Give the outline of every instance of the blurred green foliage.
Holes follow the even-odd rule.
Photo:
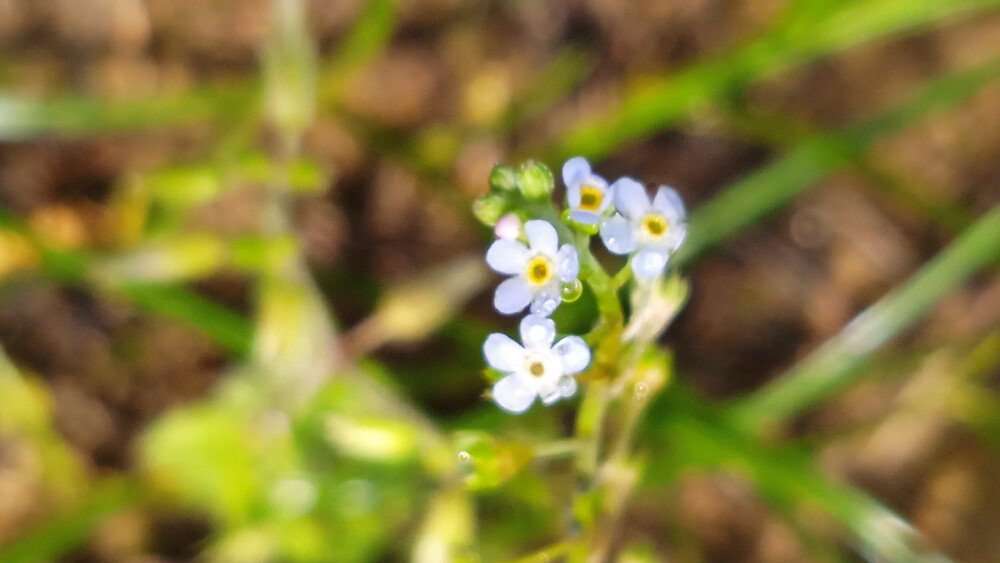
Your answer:
[[[229,360],[225,376],[208,397],[172,409],[142,434],[138,471],[111,477],[89,478],[55,429],[46,386],[0,357],[0,437],[23,443],[40,459],[42,500],[51,518],[0,549],[0,561],[51,561],[81,545],[111,515],[136,508],[179,507],[209,516],[214,528],[205,554],[217,561],[365,561],[391,557],[422,562],[492,560],[524,555],[533,545],[552,558],[580,549],[566,526],[567,501],[574,493],[564,458],[583,447],[573,439],[600,441],[600,428],[581,428],[568,440],[557,421],[567,410],[536,411],[514,421],[486,404],[453,420],[433,420],[409,402],[393,374],[364,354],[388,342],[413,342],[444,331],[460,357],[477,357],[482,336],[454,317],[486,281],[479,259],[459,261],[386,289],[357,331],[342,335],[302,257],[301,243],[292,235],[289,197],[326,188],[337,174],[296,149],[302,133],[318,115],[352,119],[341,103],[349,77],[374,63],[393,36],[398,14],[394,1],[372,0],[329,59],[319,60],[303,25],[300,3],[284,0],[274,3],[287,17],[262,50],[261,76],[241,83],[211,84],[187,91],[116,103],[68,95],[38,101],[0,92],[0,141],[88,137],[209,122],[228,131],[216,154],[147,171],[116,188],[121,238],[110,249],[64,248],[50,242],[14,213],[0,211],[0,229],[21,237],[39,258],[29,272],[129,302],[147,311],[197,328],[222,347]],[[813,547],[818,559],[839,557],[828,533],[796,522],[802,510],[819,510],[849,534],[851,545],[878,561],[934,560],[910,524],[857,488],[830,480],[817,469],[808,443],[778,443],[771,428],[874,372],[860,369],[884,343],[918,321],[952,289],[1000,260],[1000,209],[994,209],[962,231],[952,245],[789,372],[749,396],[721,406],[695,397],[663,352],[650,354],[659,398],[640,408],[611,406],[618,420],[634,430],[639,454],[611,458],[606,468],[635,479],[637,488],[672,486],[691,471],[735,473],[748,479]],[[558,138],[527,142],[514,149],[531,157],[605,156],[712,108],[741,115],[740,98],[752,82],[867,41],[972,17],[1000,3],[989,0],[800,1],[794,2],[755,40],[671,73],[642,81],[608,114],[580,123]],[[862,167],[873,143],[972,96],[1000,76],[1000,63],[995,61],[933,79],[900,104],[844,130],[801,135],[771,162],[727,187],[691,214],[691,235],[677,259],[688,269],[714,245],[763,219],[841,167]],[[250,184],[265,195],[265,228],[252,237],[185,231],[185,220],[196,206],[216,200],[236,185]],[[571,48],[512,100],[493,127],[505,133],[565,96],[593,67],[588,54]],[[375,128],[365,130],[383,149],[403,156],[429,178],[436,179],[474,132],[442,123],[409,139]],[[189,283],[223,271],[244,274],[255,283],[251,319],[191,291]],[[965,393],[955,413],[996,438],[996,401]],[[605,489],[571,507],[579,520],[599,521],[614,499]],[[288,142],[274,153],[257,149],[250,134],[263,124],[277,128]],[[630,545],[621,561],[654,560],[646,545]],[[439,377],[478,378],[481,365],[467,365]],[[542,185],[532,167],[520,171],[521,184]],[[609,405],[583,403],[579,420]],[[360,359],[347,355],[339,343],[349,336]],[[979,352],[995,360],[995,338]],[[607,301],[581,311],[608,313]]]

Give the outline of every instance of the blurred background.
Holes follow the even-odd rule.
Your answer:
[[[691,209],[691,237],[676,262],[691,283],[691,300],[661,341],[674,353],[670,384],[645,417],[636,446],[646,465],[614,540],[617,561],[1000,561],[1000,279],[1000,158],[1000,0],[574,0],[570,2],[422,0],[0,0],[0,561],[129,562],[235,561],[504,561],[571,538],[569,461],[541,454],[541,445],[571,435],[576,401],[511,418],[487,400],[480,344],[490,331],[512,332],[516,322],[491,310],[493,278],[481,260],[492,233],[470,213],[494,164],[537,159],[557,172],[568,156],[583,154],[610,180],[625,175],[676,187]],[[584,333],[594,318],[588,295],[557,316],[562,331]]]

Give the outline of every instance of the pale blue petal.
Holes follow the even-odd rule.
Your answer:
[[[560,395],[564,398],[572,397],[577,391],[578,385],[574,377],[570,376],[564,376],[559,380],[558,387]]]
[[[595,225],[600,221],[600,215],[589,211],[571,210],[570,213],[570,218],[577,223],[590,226]]]
[[[637,277],[644,278],[652,278],[660,275],[663,271],[667,263],[668,255],[665,249],[651,246],[644,248],[634,255],[631,261],[633,271]]]
[[[534,297],[531,302],[530,310],[531,314],[545,316],[549,316],[555,311],[562,300],[561,296],[560,285],[557,281],[549,284],[541,289]]]
[[[531,301],[534,293],[529,282],[522,277],[518,276],[504,281],[497,287],[494,297],[494,306],[500,313],[510,315],[515,314],[523,310]]]
[[[612,185],[614,201],[615,205],[619,212],[629,219],[635,220],[647,213],[651,206],[649,198],[644,186],[631,177],[623,177],[618,180]]]
[[[652,204],[654,209],[662,213],[666,217],[678,220],[683,220],[686,216],[685,204],[679,195],[672,187],[661,185],[658,189]]]
[[[591,173],[591,167],[587,160],[581,156],[577,156],[566,161],[562,169],[562,176],[564,185],[568,187],[579,182],[577,181]]]
[[[621,255],[631,253],[635,248],[635,239],[632,224],[622,216],[617,214],[603,221],[600,230],[601,237],[607,249],[612,253]]]
[[[570,208],[573,209],[579,207],[581,199],[581,183],[573,183],[567,185],[567,201]]]
[[[512,374],[500,380],[493,386],[492,393],[492,397],[499,407],[513,414],[520,414],[528,410],[534,401],[537,394],[535,390],[530,386],[518,375]]]
[[[579,260],[576,248],[569,244],[564,244],[559,250],[556,257],[556,263],[560,278],[564,282],[569,282],[577,279],[579,272]]]
[[[530,348],[542,348],[547,349],[551,348],[556,333],[556,329],[554,321],[546,317],[532,314],[523,318],[520,324],[520,333],[521,339],[525,347]]]
[[[500,273],[511,275],[522,273],[526,268],[529,252],[528,248],[521,243],[514,240],[500,239],[493,242],[486,253],[486,262],[492,269]]]
[[[578,336],[569,336],[559,341],[552,350],[561,358],[563,365],[563,373],[567,375],[578,373],[586,369],[590,362],[591,353],[589,348],[582,338]]]
[[[493,368],[499,371],[508,373],[519,370],[524,360],[524,350],[522,346],[505,334],[499,333],[492,333],[487,338],[483,346],[484,355],[488,364]]]
[[[558,236],[554,227],[546,221],[542,220],[533,220],[525,222],[525,231],[531,250],[551,257],[556,254],[558,245]]]

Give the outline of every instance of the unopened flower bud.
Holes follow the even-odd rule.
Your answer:
[[[534,200],[542,200],[548,198],[552,192],[554,187],[554,179],[550,170],[543,164],[532,161],[527,161],[520,169],[518,175],[520,189],[522,193],[527,199]]]
[[[518,187],[518,175],[516,171],[513,167],[506,165],[497,165],[493,167],[489,176],[489,183],[492,189],[498,191],[515,191]]]
[[[490,193],[476,200],[473,205],[473,214],[484,224],[491,227],[496,224],[507,208],[507,201],[503,194],[497,193]]]
[[[494,228],[494,232],[497,237],[502,239],[515,240],[520,236],[522,226],[520,218],[515,213],[507,213],[498,220]]]

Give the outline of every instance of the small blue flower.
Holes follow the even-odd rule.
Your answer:
[[[537,315],[528,315],[520,322],[520,334],[523,346],[504,334],[494,333],[487,338],[483,348],[485,357],[490,367],[507,374],[495,384],[492,390],[493,399],[503,409],[514,414],[520,414],[528,410],[538,396],[545,405],[550,405],[561,399],[573,396],[577,389],[577,383],[573,375],[582,372],[589,365],[591,356],[590,349],[580,336],[570,336],[562,339],[553,346],[556,331],[554,322],[549,318]]]
[[[576,249],[568,243],[558,248],[558,236],[554,227],[544,220],[531,220],[523,224],[528,246],[514,239],[498,239],[489,248],[486,254],[486,261],[493,270],[511,276],[497,287],[494,298],[494,305],[500,313],[510,315],[518,313],[530,305],[531,313],[548,316],[557,308],[562,299],[560,289],[562,283],[570,283],[576,280],[579,273],[579,263]]]
[[[680,247],[687,233],[685,205],[675,190],[667,186],[660,186],[651,202],[643,185],[631,178],[623,177],[612,185],[617,213],[603,222],[600,229],[601,238],[610,252],[621,255],[632,254],[631,267],[638,278],[651,278],[660,275],[666,266],[670,255]]]
[[[567,189],[567,198],[570,210],[569,215],[572,220],[583,225],[596,225],[605,211],[609,206],[613,197],[606,180],[602,177],[593,173],[590,165],[586,159],[578,156],[567,160],[563,167],[562,172],[563,181]]]

